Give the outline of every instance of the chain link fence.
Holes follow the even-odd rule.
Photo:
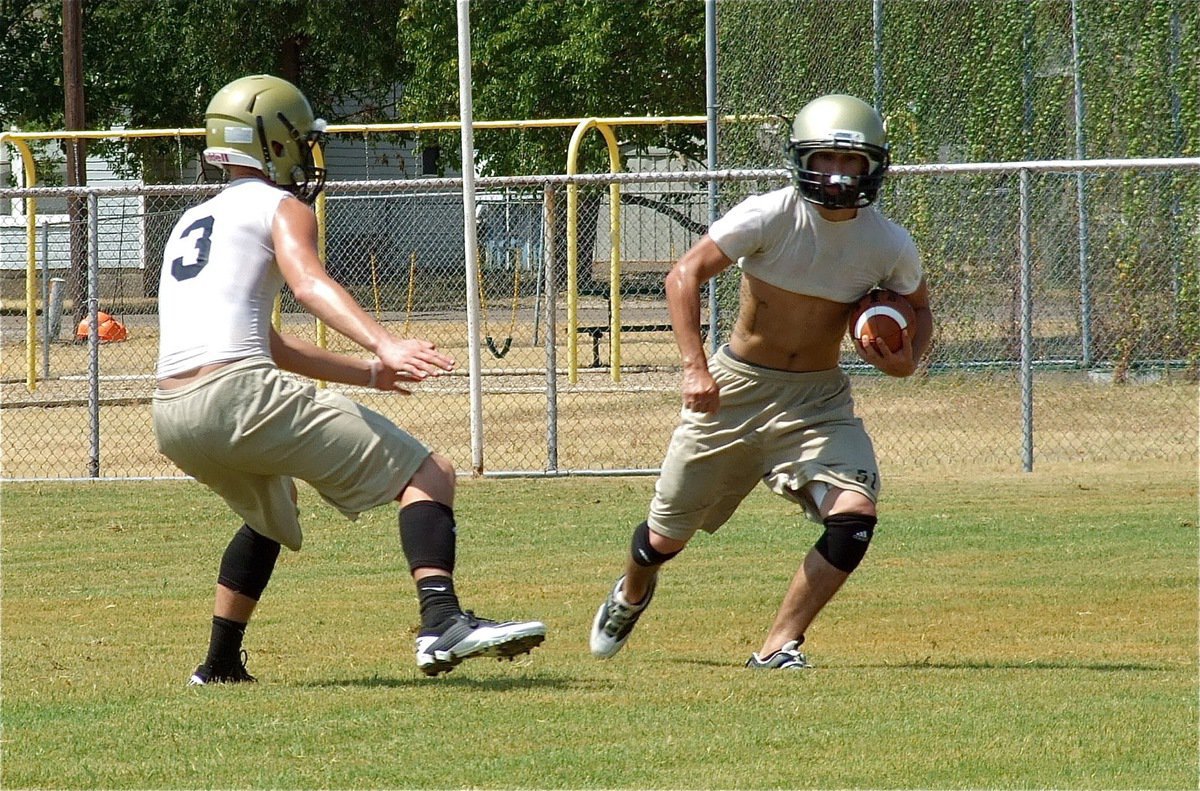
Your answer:
[[[1197,265],[1200,236],[1195,185],[1200,159],[1096,164],[1068,170],[1056,164],[897,167],[882,198],[888,212],[912,229],[927,262],[937,327],[928,366],[907,381],[875,375],[845,344],[843,363],[852,372],[859,410],[875,438],[882,465],[1020,468],[1043,462],[1132,462],[1152,458],[1194,463],[1197,455]],[[723,202],[786,184],[784,170],[488,178],[479,182],[479,313],[474,317],[480,358],[482,473],[487,474],[609,474],[656,469],[678,414],[678,359],[662,293],[662,272],[705,230],[708,179],[719,180]],[[3,317],[0,435],[4,479],[169,477],[179,474],[155,450],[150,418],[158,318],[154,294],[164,237],[183,209],[211,194],[213,187],[144,187],[0,191],[0,199],[51,195],[86,195],[91,287],[95,305],[127,326],[128,339],[109,343],[78,340],[69,308],[54,337],[29,339],[25,315]],[[333,183],[323,205],[327,266],[364,307],[395,333],[427,338],[460,360],[459,372],[422,385],[408,398],[347,387],[348,394],[391,418],[469,470],[474,466],[467,281],[463,257],[461,183],[453,178]],[[621,183],[621,316],[619,377],[608,366],[616,329],[610,325],[608,183]],[[577,327],[567,326],[565,184],[580,187]],[[321,343],[318,327],[285,291],[280,306],[281,329]],[[52,260],[67,261],[68,228],[46,228]],[[362,353],[333,331],[322,341],[339,352]],[[572,333],[579,340],[574,383],[567,353]],[[1080,195],[1090,209],[1080,227]]]
[[[872,101],[887,116],[895,166],[881,199],[885,211],[914,234],[929,276],[937,325],[931,357],[919,376],[901,382],[874,375],[845,347],[860,406],[885,464],[1025,467],[1047,461],[1197,460],[1196,374],[1200,343],[1200,185],[1194,161],[1200,150],[1200,5],[1189,0],[742,0],[716,4],[720,115],[719,166],[759,171],[720,174],[719,208],[785,183],[781,148],[792,114],[813,96],[840,90]],[[654,175],[655,158],[626,159],[620,206],[619,332],[611,324],[608,177],[580,177],[577,327],[567,327],[564,177],[486,179],[478,195],[479,311],[469,323],[459,181],[433,178],[454,156],[454,133],[380,134],[344,134],[326,149],[331,172],[360,180],[332,185],[323,206],[327,267],[367,309],[398,334],[425,336],[458,357],[461,369],[405,399],[350,389],[352,396],[383,412],[470,470],[479,439],[485,473],[597,473],[652,469],[659,463],[678,409],[678,362],[663,299],[662,274],[705,230],[709,215],[704,173]],[[126,341],[93,346],[75,337],[80,305],[69,304],[49,342],[40,316],[5,314],[0,325],[0,448],[3,479],[176,476],[154,449],[148,409],[156,347],[156,285],[163,241],[181,211],[213,187],[103,188],[80,191],[0,191],[0,213],[37,194],[39,215],[54,215],[33,240],[45,265],[43,307],[51,302],[50,282],[89,252],[95,307],[115,314],[129,331]],[[147,182],[183,182],[206,177],[195,161],[203,140],[179,135],[157,143],[158,158],[139,171]],[[279,310],[283,329],[353,352],[335,332],[325,337],[285,291]],[[472,435],[468,329],[475,326],[481,359],[482,425]],[[10,269],[24,261],[30,242],[18,222],[0,226],[0,262]],[[736,271],[717,279],[716,339],[725,337],[736,306]],[[1099,162],[1110,157],[1172,157],[1167,165]],[[1093,164],[1019,167],[1011,162],[1097,159]],[[56,146],[35,142],[35,156],[53,161]],[[88,174],[93,186],[125,171]],[[619,378],[609,367],[619,339]],[[566,352],[577,345],[577,377]]]
[[[791,118],[807,101],[824,93],[851,93],[877,106],[887,120],[893,161],[907,166],[952,163],[1200,156],[1200,4],[1186,0],[994,0],[748,0],[717,4],[717,97],[720,113],[778,119],[757,124],[722,124],[717,159],[726,168],[780,168]],[[965,408],[928,416],[938,428],[1020,417],[1029,432],[1036,423],[1038,443],[1026,435],[1025,458],[1085,458],[1083,434],[1106,435],[1109,450],[1142,448],[1155,419],[1137,413],[1137,401],[1097,402],[1095,382],[1142,382],[1195,378],[1197,339],[1200,188],[1191,174],[1083,170],[1036,173],[1023,183],[1018,171],[892,179],[883,197],[884,211],[912,231],[928,270],[939,325],[930,369],[959,372],[930,379],[946,384],[972,368],[975,383],[992,371],[995,399],[980,404],[953,387],[939,397]],[[1036,366],[1038,387],[1008,378],[1011,364],[1023,356]],[[727,316],[736,302],[736,276],[722,276],[718,287]],[[1190,463],[1196,459],[1194,419],[1179,425]],[[1179,403],[1188,417],[1195,415],[1196,390],[1185,388]],[[722,190],[723,211],[747,193],[735,187]],[[1027,223],[1021,225],[1021,201],[1028,201]],[[997,457],[985,447],[981,461]]]
[[[718,159],[725,168],[781,166],[786,125],[803,104],[824,93],[849,93],[877,106],[886,117],[894,161],[905,164],[1125,157],[1200,156],[1200,5],[1190,0],[993,0],[746,0],[717,4],[717,88],[721,114],[780,117],[780,124],[722,126]]]

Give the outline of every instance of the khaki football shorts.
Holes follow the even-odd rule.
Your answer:
[[[714,532],[726,522],[757,482],[762,481],[774,492],[801,505],[810,519],[821,522],[818,506],[804,490],[809,482],[822,482],[838,488],[858,492],[876,502],[881,487],[873,446],[861,420],[855,417],[848,378],[840,368],[800,373],[761,368],[737,359],[724,346],[710,357],[709,369],[720,389],[720,408],[714,415],[683,409],[661,469],[647,523],[658,534],[685,541],[698,530]]]
[[[338,393],[285,377],[269,358],[257,357],[234,362],[182,388],[154,393],[153,422],[159,450],[185,472],[217,493],[257,532],[297,551],[302,543],[293,478],[304,480],[315,488],[325,500],[353,521],[362,512],[394,500],[429,454],[430,449],[385,418]]]

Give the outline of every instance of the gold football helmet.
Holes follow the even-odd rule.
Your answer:
[[[314,164],[313,148],[322,141],[326,122],[316,118],[306,97],[291,82],[269,75],[252,75],[235,80],[219,90],[207,107],[205,115],[206,138],[205,161],[217,165],[240,165],[260,170],[274,183],[290,191],[310,205],[324,187],[325,171]]]
[[[842,94],[830,94],[813,100],[804,106],[795,117],[786,151],[793,169],[795,183],[805,200],[835,209],[865,207],[875,200],[890,162],[885,123],[876,110],[858,98]],[[809,158],[818,151],[848,151],[862,154],[868,162],[866,173],[860,176],[835,175],[813,170],[809,167]]]

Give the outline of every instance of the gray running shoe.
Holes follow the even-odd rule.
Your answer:
[[[604,602],[599,608],[594,619],[590,637],[590,650],[593,656],[602,659],[612,657],[623,647],[642,613],[650,603],[656,587],[657,577],[653,578],[645,596],[640,603],[632,605],[626,602],[621,592],[624,575],[616,583]]]
[[[416,637],[416,663],[425,675],[434,676],[451,670],[466,659],[484,656],[511,659],[516,656],[527,653],[544,641],[546,626],[538,621],[517,622],[513,621],[499,622],[477,617],[468,610],[442,623],[436,631],[423,631]]]
[[[754,669],[778,669],[793,670],[804,669],[812,667],[804,655],[799,649],[800,640],[791,640],[777,651],[765,657],[760,657],[756,651],[746,663],[746,667]]]

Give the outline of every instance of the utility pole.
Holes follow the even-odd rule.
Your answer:
[[[62,0],[63,48],[63,72],[65,96],[65,130],[84,130],[85,120],[85,99],[83,87],[83,39],[82,0]],[[68,214],[70,222],[71,271],[68,292],[74,303],[75,322],[81,321],[87,312],[87,205],[84,197],[71,197],[68,202]],[[66,140],[66,186],[86,186],[86,142],[77,138]]]

